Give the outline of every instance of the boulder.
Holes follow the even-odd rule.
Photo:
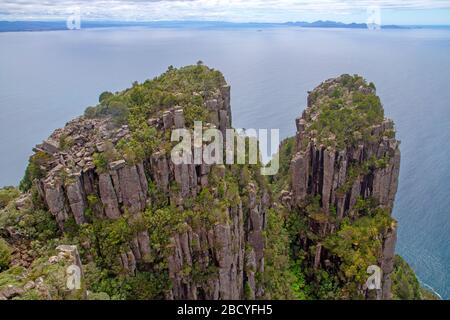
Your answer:
[[[52,139],[48,139],[48,140],[43,141],[43,143],[38,147],[49,154],[53,155],[59,151],[59,143],[56,141]]]
[[[124,167],[126,165],[126,161],[122,159],[120,160],[114,161],[109,164],[110,169],[115,171],[120,169]]]

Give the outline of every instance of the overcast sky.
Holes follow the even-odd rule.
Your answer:
[[[123,20],[214,20],[240,22],[275,22],[298,21],[332,20],[346,22],[367,22],[367,8],[374,5],[381,8],[381,24],[450,24],[450,0],[299,0],[152,0],[148,1],[138,0],[0,0],[0,20],[33,20],[64,19],[72,13],[80,8],[82,19]]]

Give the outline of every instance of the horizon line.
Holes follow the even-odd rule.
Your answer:
[[[214,20],[184,20],[180,19],[170,20],[147,20],[125,19],[107,19],[87,18],[83,18],[82,21],[97,22],[134,23],[165,23],[169,22],[184,23],[216,23],[239,24],[265,24],[280,25],[300,23],[314,24],[319,22],[326,23],[332,23],[346,25],[367,25],[367,22],[346,22],[331,20],[320,20],[308,21],[304,20],[290,21],[279,22],[263,21],[240,21]],[[66,19],[57,18],[53,19],[49,18],[45,19],[34,18],[28,19],[4,19],[0,18],[0,22],[8,22],[12,23],[17,22],[66,22]],[[450,24],[411,24],[392,23],[388,24],[381,24],[380,26],[401,26],[405,27],[424,26],[422,27],[431,26],[440,26],[444,27],[446,26],[450,27]]]

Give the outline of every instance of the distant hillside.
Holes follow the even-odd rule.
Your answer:
[[[255,22],[239,23],[216,21],[150,21],[146,22],[128,21],[88,21],[82,20],[81,25],[82,29],[91,28],[131,27],[173,28],[268,28],[291,27],[316,28],[336,28],[359,29],[364,29],[368,26],[364,23],[353,23],[347,24],[340,22],[331,21],[299,22],[271,23],[261,23]],[[0,21],[0,32],[35,31],[67,30],[66,21],[60,21]],[[381,28],[395,29],[404,27],[391,25],[386,25]]]

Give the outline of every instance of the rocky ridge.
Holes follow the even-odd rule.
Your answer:
[[[48,209],[57,221],[60,229],[64,233],[68,221],[73,219],[78,226],[90,222],[86,214],[91,209],[97,219],[118,219],[126,215],[141,217],[143,212],[152,205],[152,196],[149,192],[149,183],[166,198],[167,203],[175,206],[182,211],[184,201],[188,198],[195,198],[202,189],[207,186],[212,166],[188,164],[174,165],[167,150],[155,150],[152,156],[131,164],[121,158],[108,162],[106,170],[99,170],[94,163],[95,154],[115,151],[115,147],[120,140],[130,138],[129,125],[115,126],[110,117],[89,119],[85,117],[79,117],[53,133],[50,138],[34,148],[36,153],[45,153],[49,160],[42,165],[46,175],[35,182],[40,196]],[[170,299],[240,299],[244,297],[244,285],[248,284],[251,298],[262,294],[261,288],[256,285],[255,272],[263,270],[263,247],[262,232],[264,224],[264,209],[269,205],[268,192],[260,190],[250,182],[246,187],[248,191],[248,203],[240,201],[224,209],[228,221],[205,227],[195,228],[186,223],[184,232],[173,234],[170,241],[172,253],[168,258],[168,270],[172,285],[165,295]],[[153,253],[148,231],[144,229],[136,232],[129,244],[128,249],[121,252],[118,258],[122,272],[132,274],[148,268],[146,262]],[[224,84],[221,88],[215,88],[205,101],[204,106],[209,112],[209,121],[205,126],[218,128],[223,131],[231,126],[230,87]],[[146,120],[148,125],[162,132],[169,132],[173,129],[186,127],[183,107],[173,107],[154,114]],[[193,281],[191,276],[183,276],[183,270],[193,267],[195,262],[200,270],[215,269],[207,282]],[[229,170],[223,166],[217,169],[219,177],[225,178],[225,171]],[[243,206],[249,209],[249,217],[245,218]],[[87,251],[93,244],[84,243]],[[97,204],[92,206],[93,198]]]
[[[290,197],[292,206],[304,207],[307,200],[316,197],[320,197],[320,209],[323,216],[318,215],[309,221],[309,227],[320,239],[314,240],[304,234],[301,238],[305,250],[314,249],[314,254],[311,254],[311,265],[315,268],[331,268],[332,255],[324,247],[320,240],[339,230],[341,221],[345,218],[357,219],[357,201],[369,200],[374,202],[377,208],[382,208],[391,214],[397,189],[400,163],[399,141],[395,139],[394,121],[380,117],[370,124],[362,123],[360,128],[351,128],[356,131],[348,133],[353,139],[340,146],[336,141],[336,132],[331,131],[326,135],[320,135],[315,126],[324,112],[322,105],[330,106],[337,112],[343,113],[348,109],[353,109],[361,102],[354,99],[356,94],[366,97],[375,97],[375,89],[357,77],[353,78],[347,75],[328,80],[309,93],[307,107],[297,121],[296,145],[291,164],[291,193],[283,195]],[[382,287],[377,293],[378,298],[389,299],[391,282],[390,277],[393,267],[396,238],[396,226],[394,222],[382,233],[382,250],[378,258],[378,263],[383,272]]]
[[[379,265],[383,271],[382,288],[373,296],[358,278],[345,278],[346,270],[341,270],[346,261],[340,253],[342,230],[363,220],[391,213],[397,188],[400,158],[399,143],[396,139],[393,122],[385,118],[373,85],[366,83],[362,78],[345,75],[326,81],[309,93],[306,111],[296,121],[297,131],[285,183],[289,187],[280,192],[278,205],[266,180],[259,175],[259,167],[194,164],[174,164],[170,158],[170,134],[173,129],[188,127],[201,110],[205,128],[215,127],[223,132],[231,126],[230,88],[222,78],[213,85],[190,86],[189,81],[196,81],[213,71],[199,64],[178,79],[179,70],[171,69],[163,76],[113,95],[114,103],[126,101],[129,122],[118,124],[114,114],[96,114],[75,119],[58,129],[45,141],[35,147],[32,159],[35,173],[31,191],[16,201],[16,210],[25,212],[32,197],[34,205],[45,208],[56,221],[62,241],[75,245],[77,265],[83,267],[90,279],[92,264],[108,272],[108,279],[137,278],[145,275],[151,289],[139,298],[192,299],[253,299],[276,296],[293,297],[289,284],[278,287],[287,294],[272,295],[275,285],[266,273],[266,265],[274,272],[290,276],[276,281],[292,281],[289,261],[303,256],[307,280],[313,283],[321,270],[326,271],[341,285],[346,282],[355,284],[358,297],[389,299],[396,237],[396,224],[391,218],[383,220],[373,237],[377,245],[366,244],[364,238],[359,245],[367,245],[375,257],[369,261]],[[33,270],[39,262],[51,269],[58,264],[65,265],[64,254],[54,253],[41,262],[33,256],[22,254],[24,250],[15,250],[14,264]],[[304,225],[287,244],[267,234],[269,214],[277,221],[281,237],[289,221],[299,219]],[[123,151],[132,147],[139,130],[150,130],[154,146],[138,157]],[[44,288],[46,278],[36,279],[24,273],[22,277]],[[25,295],[28,291],[21,285],[8,299]],[[348,288],[333,298],[353,298]],[[108,110],[113,103],[106,100],[96,107]],[[158,85],[165,84],[170,83],[163,99]],[[268,256],[267,249],[286,256]],[[22,237],[12,229],[7,229],[10,236]],[[159,98],[151,103],[146,100],[148,96]],[[27,252],[32,251],[28,243],[23,245]],[[90,298],[84,288],[81,297]]]

